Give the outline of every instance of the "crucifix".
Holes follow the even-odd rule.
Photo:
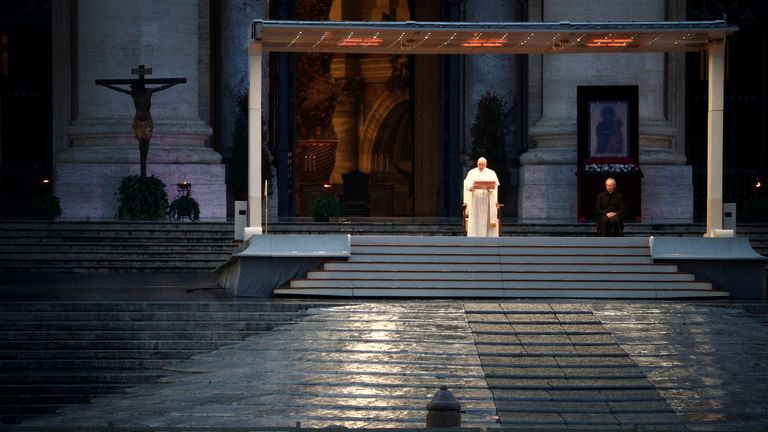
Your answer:
[[[134,135],[139,142],[141,178],[146,176],[146,161],[149,145],[153,130],[153,123],[150,113],[152,94],[169,88],[178,84],[186,83],[186,78],[159,78],[149,79],[144,76],[152,74],[152,69],[139,64],[139,68],[131,69],[132,75],[138,75],[138,78],[128,79],[97,79],[94,84],[103,86],[118,92],[130,95],[133,101],[136,112],[132,127]],[[156,87],[147,87],[146,84],[161,84]],[[119,87],[126,84],[129,88]]]

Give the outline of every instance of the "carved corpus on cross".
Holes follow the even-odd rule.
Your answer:
[[[138,78],[130,79],[100,79],[95,81],[95,85],[100,85],[121,93],[131,95],[136,111],[132,127],[134,135],[139,142],[140,152],[140,162],[141,176],[146,177],[146,161],[149,145],[153,130],[153,123],[150,112],[152,94],[169,88],[178,84],[186,83],[186,78],[157,78],[149,79],[144,76],[152,74],[152,69],[139,64],[139,67],[131,70],[132,75],[138,75]],[[147,87],[148,84],[158,84],[158,87]],[[120,87],[126,85],[130,88]]]

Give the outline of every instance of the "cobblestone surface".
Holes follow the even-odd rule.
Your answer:
[[[34,420],[27,425],[66,426],[163,426],[230,427],[293,426],[297,420],[305,427],[340,425],[352,428],[424,427],[426,405],[440,384],[446,384],[463,404],[462,426],[520,428],[631,428],[637,426],[667,430],[768,430],[768,325],[764,315],[751,313],[737,305],[605,301],[582,303],[467,302],[425,301],[363,303],[317,309],[301,322],[171,366],[175,373],[162,384],[138,387],[129,394],[105,396],[88,405],[71,407],[54,416]]]

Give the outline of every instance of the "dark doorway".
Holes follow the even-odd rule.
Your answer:
[[[371,164],[374,184],[381,184],[383,190],[390,190],[389,197],[381,197],[380,201],[390,203],[388,212],[382,212],[388,216],[413,216],[413,132],[411,127],[412,123],[410,116],[409,101],[402,101],[389,111],[382,122],[373,145]]]
[[[0,1],[0,217],[26,217],[31,197],[51,194],[52,174],[51,119],[51,0]]]
[[[690,0],[688,4],[688,19],[695,20],[727,19],[728,23],[737,25],[740,29],[730,37],[726,46],[726,66],[723,162],[723,201],[737,203],[737,216],[740,221],[768,221],[768,203],[765,191],[765,184],[768,179],[768,78],[768,3],[761,0],[720,1],[710,0]],[[687,157],[693,169],[694,201],[694,219],[701,220],[706,217],[707,109],[707,75],[705,54],[691,53],[687,55],[686,145]]]

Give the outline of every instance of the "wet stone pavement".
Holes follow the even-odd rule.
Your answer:
[[[344,426],[350,428],[424,427],[427,403],[441,384],[447,385],[462,404],[462,426],[494,428],[611,429],[642,427],[652,430],[768,430],[768,321],[765,314],[751,314],[742,306],[665,302],[563,302],[559,303],[416,301],[362,303],[314,309],[300,322],[170,366],[174,373],[161,384],[136,387],[131,393],[101,397],[90,404],[63,409],[59,414],[30,421],[26,425],[65,426],[112,426],[263,427],[289,427],[299,421],[305,427]]]
[[[732,305],[714,306],[692,305],[671,303],[626,305],[606,303],[590,306],[595,314],[646,376],[690,430],[768,430],[768,315],[766,305],[741,307]],[[760,314],[747,313],[751,309],[758,309]]]

